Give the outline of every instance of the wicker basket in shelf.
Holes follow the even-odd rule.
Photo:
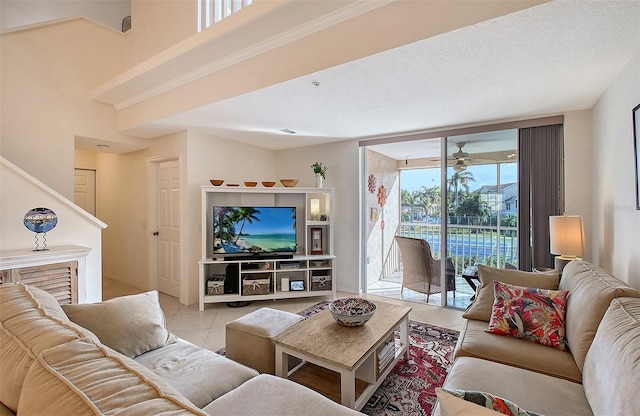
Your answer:
[[[242,296],[261,295],[265,295],[270,293],[271,279],[271,273],[254,273],[247,276],[243,277],[242,286]]]
[[[332,279],[330,273],[326,272],[322,274],[316,274],[317,272],[313,272],[311,278],[311,290],[314,291],[332,290]]]
[[[225,275],[214,275],[209,277],[207,281],[206,292],[207,295],[222,295],[224,292],[224,285]]]

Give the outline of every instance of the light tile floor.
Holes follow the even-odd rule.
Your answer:
[[[189,305],[181,305],[176,298],[160,293],[160,304],[166,316],[167,328],[178,336],[196,345],[215,351],[225,346],[225,324],[262,307],[267,307],[297,313],[325,299],[325,297],[318,297],[298,299],[289,299],[262,301],[253,301],[250,305],[239,308],[228,307],[225,303],[215,304],[205,304],[205,311],[199,312],[197,304]],[[383,297],[372,294],[362,296],[368,299],[403,304],[412,308],[409,319],[456,330],[460,330],[463,322],[462,311],[437,307],[423,302],[419,303],[388,297]],[[125,295],[142,293],[142,290],[106,278],[103,282],[103,300]],[[354,296],[350,294],[338,292],[337,297]]]
[[[427,295],[407,289],[401,291],[402,272],[400,271],[368,285],[367,292],[370,294],[388,298],[399,299],[411,302],[427,304]],[[465,280],[458,276],[456,278],[456,289],[455,298],[452,291],[447,292],[447,305],[454,308],[462,309],[466,309],[471,302],[471,298],[474,294],[474,292]],[[436,306],[440,306],[441,298],[441,294],[433,294],[429,296],[428,304]]]

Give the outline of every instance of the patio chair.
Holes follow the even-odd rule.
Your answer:
[[[418,292],[426,294],[428,303],[430,294],[441,293],[441,260],[434,259],[432,255],[429,243],[423,239],[395,236],[395,239],[400,249],[402,264],[402,283],[401,296],[405,288]],[[455,270],[451,258],[446,258],[446,291],[453,290],[455,299]]]

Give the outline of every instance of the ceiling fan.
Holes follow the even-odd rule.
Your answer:
[[[464,142],[455,143],[457,148],[458,146],[458,151],[452,154],[451,155],[449,160],[453,162],[453,170],[457,172],[461,172],[466,170],[469,165],[471,165],[473,160],[481,161],[485,161],[491,162],[491,160],[485,159],[479,159],[472,157],[468,152],[463,151],[463,147],[467,144]]]
[[[456,144],[457,148],[458,146],[458,151],[454,153],[450,156],[450,160],[455,162],[453,166],[454,171],[459,172],[465,171],[471,163],[471,157],[468,153],[463,151],[463,147],[467,143],[461,142]]]

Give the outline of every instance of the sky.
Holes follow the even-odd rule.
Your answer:
[[[245,223],[242,233],[251,234],[257,235],[266,233],[270,234],[275,233],[295,233],[295,229],[293,227],[295,220],[292,216],[291,207],[255,207],[261,213],[256,215],[261,221],[253,221],[253,223]],[[236,230],[239,233],[242,223],[238,223]]]
[[[409,190],[411,192],[419,189],[423,186],[429,188],[440,184],[440,168],[434,168],[432,169],[406,170],[401,171],[401,188]],[[494,163],[489,165],[485,165],[469,166],[467,170],[473,174],[475,181],[469,184],[470,190],[474,191],[485,185],[497,185],[497,169]],[[517,182],[517,163],[504,163],[500,165],[501,175],[501,183]],[[448,178],[454,173],[452,168],[448,168]]]

